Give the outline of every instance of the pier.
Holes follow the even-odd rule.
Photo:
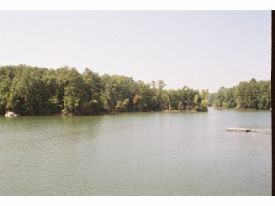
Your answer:
[[[240,127],[230,127],[226,129],[226,131],[233,132],[252,132],[255,133],[253,132],[257,133],[255,132],[259,133],[263,133],[270,134],[271,132],[271,128],[257,128],[257,130],[255,126],[250,127],[252,128]]]
[[[240,128],[234,127],[236,128],[227,128],[226,131],[239,132],[255,132],[257,131],[250,128]]]

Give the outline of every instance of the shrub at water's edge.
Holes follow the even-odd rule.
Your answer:
[[[16,114],[25,115],[54,115],[58,114],[67,115],[93,115],[106,113],[127,112],[141,112],[171,110],[188,111],[207,111],[208,90],[198,91],[185,86],[181,89],[173,90],[175,89],[166,90],[164,81],[160,80],[156,82],[146,83],[142,81],[135,81],[130,77],[119,75],[111,75],[105,74],[101,76],[87,68],[83,73],[79,73],[75,68],[64,67],[56,69],[41,68],[22,65],[16,66],[0,66],[0,114],[3,115],[8,111],[12,111]]]

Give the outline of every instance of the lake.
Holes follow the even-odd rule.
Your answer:
[[[254,124],[259,128],[271,128],[271,111],[242,112],[231,110],[217,110],[211,109],[206,113],[127,113],[114,115],[71,117],[26,117],[8,118],[0,117],[0,195],[271,195],[271,133],[241,133],[224,131],[228,127],[249,127]]]

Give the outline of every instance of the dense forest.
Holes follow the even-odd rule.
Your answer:
[[[131,112],[146,111],[178,110],[207,111],[208,99],[208,90],[198,91],[185,86],[181,89],[173,90],[169,90],[165,89],[165,83],[161,80],[146,83],[142,81],[135,81],[130,77],[118,75],[111,75],[105,74],[101,76],[87,68],[83,73],[79,73],[75,68],[64,67],[56,69],[41,68],[22,65],[16,66],[0,66],[0,114],[3,115],[9,110],[21,115],[51,115],[55,114],[72,115],[89,115],[113,112]]]
[[[229,88],[221,87],[217,93],[208,94],[208,90],[198,91],[185,86],[180,89],[165,89],[165,83],[161,80],[146,83],[142,81],[135,81],[130,77],[119,75],[111,75],[105,74],[101,76],[87,68],[83,73],[79,73],[75,68],[64,67],[56,69],[41,68],[22,65],[16,66],[0,66],[0,115],[4,114],[8,111],[13,111],[18,114],[23,115],[54,115],[52,114],[90,115],[114,112],[143,112],[169,110],[207,111],[207,106],[212,106],[220,108],[253,109],[262,109],[266,110],[271,108],[271,81],[257,81],[253,79],[248,82],[240,82],[239,85]]]
[[[254,79],[252,79],[248,82],[244,82],[246,81],[241,82],[236,86],[230,88],[226,88],[222,87],[219,89],[217,93],[213,93],[209,95],[209,106],[212,106],[220,108],[225,108],[248,109],[258,109],[267,110],[271,108],[271,84],[270,80],[266,81],[257,81]]]

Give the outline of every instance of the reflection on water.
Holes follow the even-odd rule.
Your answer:
[[[225,110],[221,111],[211,110],[207,113],[137,113],[88,117],[36,117],[0,118],[0,195],[7,195],[271,195],[271,132],[255,133],[225,132],[228,126],[248,127],[255,124],[257,128],[271,128],[271,112],[241,112]]]

